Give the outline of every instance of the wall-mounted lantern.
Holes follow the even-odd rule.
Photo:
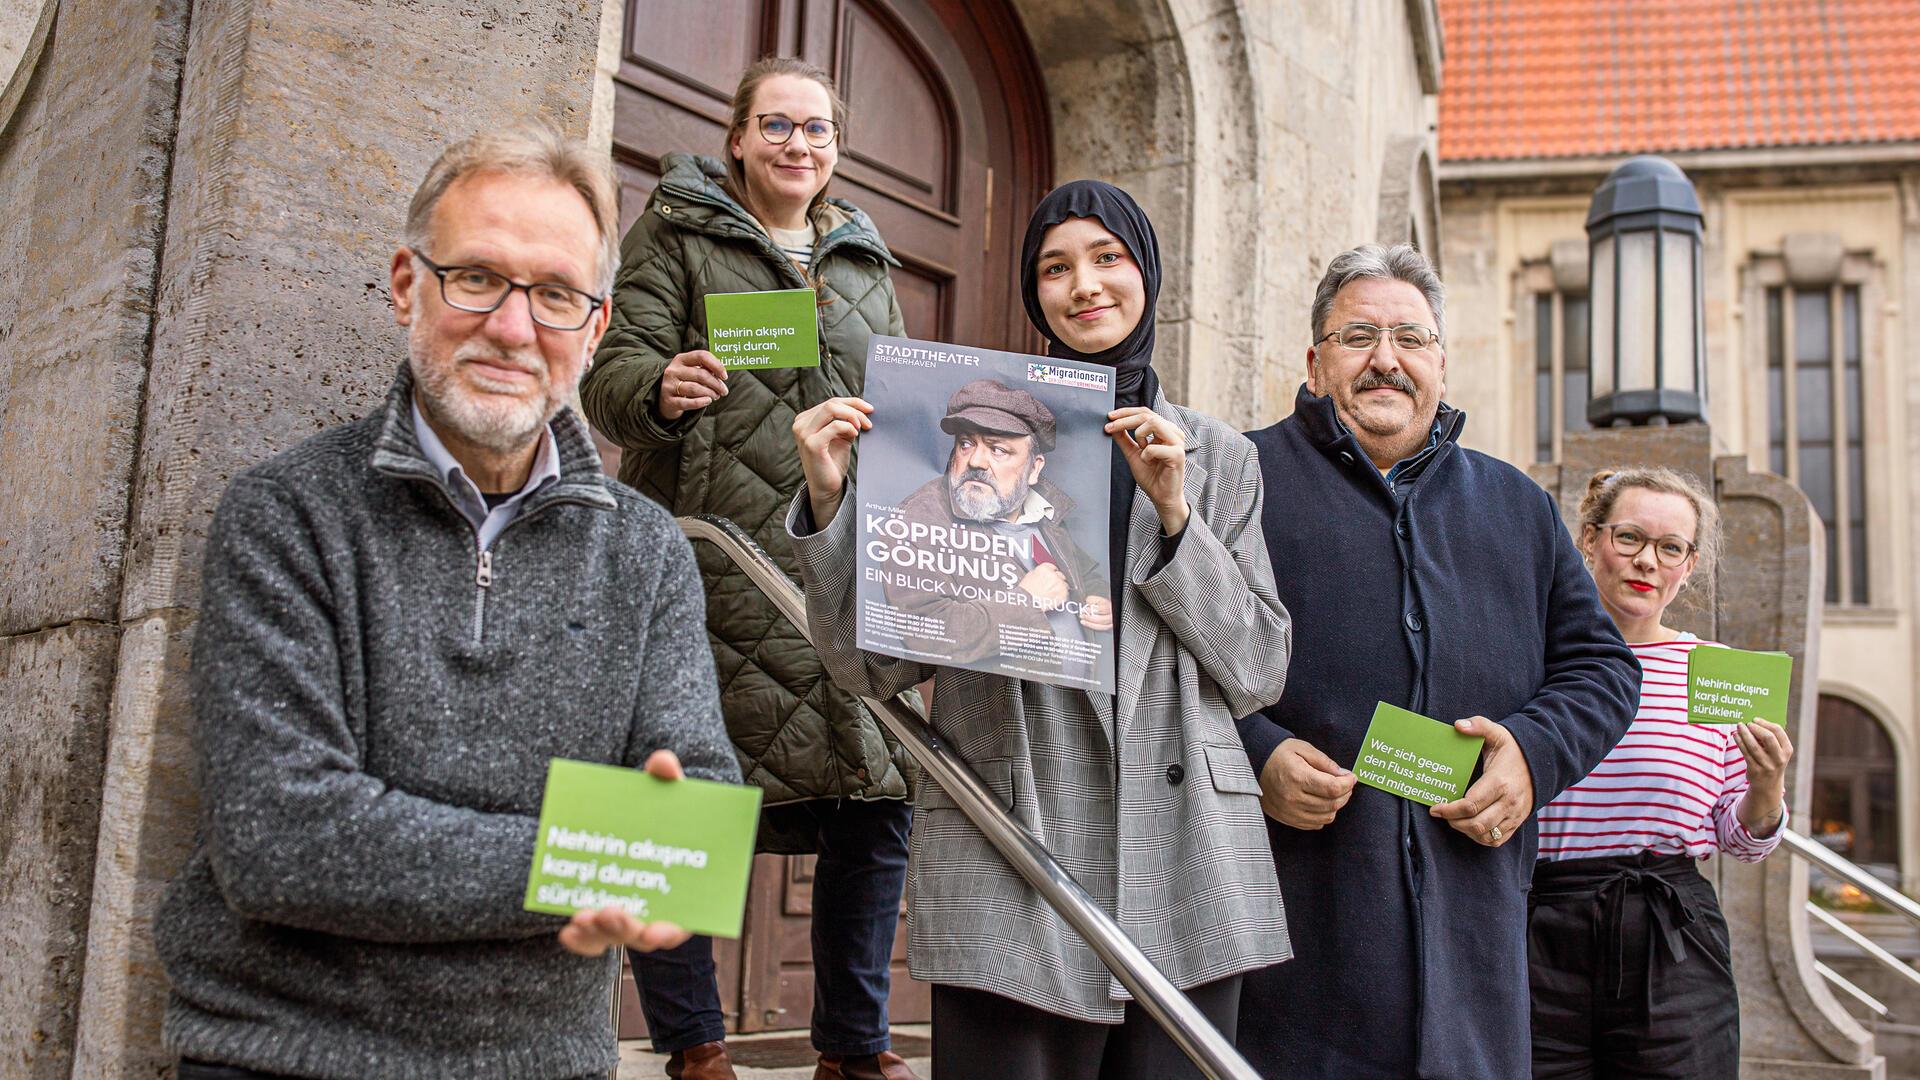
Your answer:
[[[1662,157],[1635,156],[1614,170],[1594,193],[1586,223],[1589,240],[1591,317],[1590,325],[1591,389],[1587,416],[1595,427],[1681,423],[1705,418],[1706,385],[1701,254],[1704,221],[1695,189],[1682,170]]]

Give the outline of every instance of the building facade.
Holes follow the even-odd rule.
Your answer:
[[[1466,441],[1521,466],[1558,461],[1565,434],[1587,429],[1588,336],[1586,213],[1593,191],[1612,168],[1634,153],[1662,153],[1693,179],[1707,220],[1703,253],[1708,405],[1716,451],[1790,478],[1806,493],[1824,524],[1825,605],[1820,637],[1818,745],[1803,748],[1814,771],[1812,815],[1795,826],[1910,889],[1920,883],[1920,642],[1915,636],[1918,481],[1911,466],[1920,437],[1920,364],[1914,363],[1920,280],[1920,73],[1903,54],[1920,30],[1910,6],[1875,2],[1653,5],[1632,3],[1575,11],[1564,5],[1450,0],[1442,6],[1450,53],[1441,111],[1443,236],[1450,304],[1449,396],[1472,416]]]

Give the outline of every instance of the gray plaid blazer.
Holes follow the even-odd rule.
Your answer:
[[[933,676],[931,724],[968,762],[1009,809],[1180,988],[1188,988],[1286,960],[1292,953],[1255,778],[1233,721],[1280,698],[1290,651],[1290,620],[1277,594],[1260,523],[1261,481],[1253,444],[1225,424],[1157,397],[1153,409],[1184,431],[1188,453],[1184,486],[1193,516],[1172,558],[1159,567],[1159,518],[1143,492],[1133,502],[1118,659],[1118,697],[881,656],[855,648],[855,518],[846,508],[824,529],[801,536],[812,523],[803,487],[786,520],[804,581],[811,633],[832,678],[849,691],[885,698]],[[1078,1020],[1118,1023],[1129,995],[1075,932],[1009,867],[936,784],[921,783],[911,841],[908,892],[910,970],[915,979],[984,990]]]

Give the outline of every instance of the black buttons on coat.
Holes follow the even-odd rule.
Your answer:
[[[1403,539],[1410,539],[1410,526],[1406,520],[1402,519],[1396,523],[1396,532],[1399,537]]]
[[[1348,465],[1352,465],[1355,459],[1350,452],[1342,451],[1339,456],[1342,462]]]
[[[1405,617],[1405,624],[1409,630],[1417,633],[1421,631],[1423,624],[1418,612],[1408,612]]]
[[[1185,772],[1183,765],[1175,763],[1168,766],[1166,773],[1167,782],[1172,785],[1179,785],[1184,780]]]

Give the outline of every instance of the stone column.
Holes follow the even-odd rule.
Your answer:
[[[1797,750],[1789,779],[1788,804],[1797,822],[1809,813],[1818,680],[1819,615],[1824,589],[1824,533],[1804,494],[1781,476],[1749,472],[1743,456],[1714,457],[1709,425],[1607,429],[1565,436],[1562,465],[1536,467],[1532,473],[1558,497],[1569,526],[1577,524],[1577,505],[1594,470],[1621,465],[1664,465],[1689,474],[1712,488],[1722,513],[1723,557],[1708,576],[1699,574],[1672,612],[1668,624],[1742,649],[1788,651],[1795,659],[1795,675],[1787,728]],[[1782,849],[1757,866],[1717,857],[1705,870],[1714,878],[1729,929],[1741,1005],[1742,1075],[1750,1080],[1812,1080],[1818,1078],[1877,1080],[1885,1075],[1884,1060],[1875,1054],[1872,1036],[1844,1011],[1814,968],[1805,910],[1807,887],[1805,865]]]
[[[0,732],[12,746],[0,787],[0,928],[30,954],[0,977],[0,1003],[32,1023],[0,1032],[0,1061],[28,1061],[29,1076],[153,1077],[168,1065],[158,1041],[165,986],[149,932],[159,897],[192,842],[194,812],[185,685],[206,523],[234,473],[314,433],[362,414],[383,394],[405,352],[384,284],[409,194],[435,153],[452,138],[519,119],[545,115],[576,135],[587,135],[603,7],[599,0],[299,0],[162,0],[142,6],[107,0],[63,0],[57,28],[20,116],[0,139],[0,323],[6,377],[0,447],[0,659]]]
[[[132,474],[140,435],[151,315],[187,11],[187,1],[62,0],[56,14],[38,7],[19,70],[8,65],[0,95],[0,689],[0,944],[1,1075],[42,1080],[73,1076],[111,705],[122,636],[119,606]]]

